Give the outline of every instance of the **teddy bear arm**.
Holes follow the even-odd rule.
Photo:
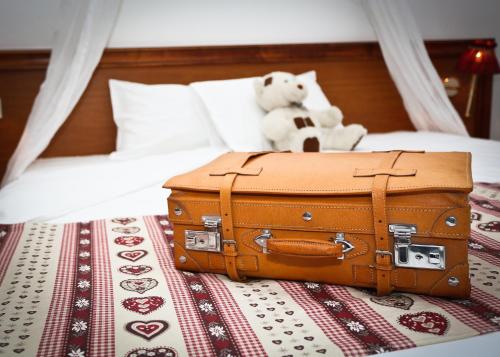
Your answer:
[[[328,109],[321,111],[311,111],[311,113],[320,123],[322,127],[326,127],[331,128],[336,126],[341,123],[342,119],[343,119],[343,115],[340,109],[335,106],[333,106]]]

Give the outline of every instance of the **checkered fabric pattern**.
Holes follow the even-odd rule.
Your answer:
[[[304,282],[253,280],[243,283],[230,281],[227,277],[213,274],[183,273],[175,269],[170,244],[172,229],[166,216],[126,217],[82,223],[59,225],[30,223],[0,226],[0,355],[41,356],[64,355],[71,357],[104,356],[226,356],[230,353],[243,356],[308,355],[326,355],[362,356],[380,352],[397,350],[500,331],[500,184],[477,184],[471,197],[473,233],[469,242],[472,288],[471,299],[453,300],[399,293],[386,297],[376,297],[371,291],[346,287]]]
[[[91,355],[96,357],[113,355],[115,348],[114,330],[115,326],[113,294],[113,284],[111,272],[110,258],[108,254],[108,239],[105,228],[105,220],[94,221],[95,232],[95,236],[93,240],[94,248],[94,264],[95,268],[93,272],[94,295],[93,300],[100,303],[95,305],[94,304],[92,320],[93,324],[92,333],[90,339],[91,348],[90,349]]]

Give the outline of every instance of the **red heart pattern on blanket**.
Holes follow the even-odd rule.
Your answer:
[[[123,307],[131,311],[139,313],[145,315],[150,313],[156,310],[161,307],[164,303],[164,299],[158,296],[152,296],[148,297],[136,297],[128,298],[122,301]]]
[[[114,241],[116,244],[123,245],[129,247],[131,247],[139,244],[143,242],[144,240],[144,238],[143,237],[135,236],[119,236],[121,237],[117,237]]]
[[[120,251],[117,255],[122,258],[134,262],[140,259],[146,255],[148,254],[148,252],[144,250],[134,250],[130,251]]]
[[[150,321],[133,321],[126,324],[126,330],[133,334],[144,338],[149,341],[160,334],[167,329],[169,325],[166,321],[158,320],[154,320]]]
[[[479,229],[487,232],[491,232],[495,233],[500,232],[500,221],[490,221],[492,222],[483,223],[478,225],[478,227]]]
[[[124,280],[120,282],[120,286],[124,289],[129,291],[133,291],[142,294],[147,291],[151,289],[152,289],[158,285],[158,281],[156,279],[150,278],[142,278],[138,279],[130,279]]]
[[[405,295],[399,294],[394,294],[387,296],[370,298],[371,301],[382,306],[386,306],[408,310],[410,309],[414,302],[411,298]]]
[[[448,327],[448,322],[446,318],[442,315],[434,312],[425,311],[421,312],[412,314],[406,314],[399,317],[399,323],[413,331],[438,335],[444,335]]]
[[[169,347],[156,347],[154,348],[137,348],[132,350],[128,353],[127,353],[126,357],[175,357],[179,355],[177,353],[173,348]]]
[[[112,222],[115,223],[119,224],[126,225],[130,223],[134,222],[138,219],[130,217],[129,217],[126,217],[122,218],[116,218],[112,219]]]
[[[138,276],[149,272],[152,271],[152,267],[147,265],[128,265],[124,266],[120,266],[119,271],[126,274]]]
[[[135,226],[130,226],[132,227],[116,227],[112,228],[112,231],[117,233],[124,234],[134,234],[139,232],[140,230],[140,228]]]

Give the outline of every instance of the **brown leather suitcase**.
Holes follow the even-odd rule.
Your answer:
[[[467,243],[470,232],[470,209],[467,195],[472,189],[470,153],[389,151],[368,153],[227,153],[208,164],[191,172],[171,178],[163,186],[172,190],[168,203],[170,221],[173,225],[175,265],[181,270],[227,274],[232,280],[242,280],[251,277],[313,281],[376,289],[378,295],[385,295],[394,290],[439,296],[462,298],[470,295],[470,285],[467,252]]]

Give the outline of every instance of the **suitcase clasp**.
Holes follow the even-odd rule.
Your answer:
[[[217,216],[203,216],[202,221],[204,224],[205,230],[202,231],[188,230],[185,231],[185,248],[188,250],[206,251],[215,252],[222,252],[221,239],[221,235],[219,231],[219,227],[221,223],[221,217]]]
[[[390,224],[388,228],[390,233],[393,233],[394,239],[394,262],[395,266],[401,267],[425,269],[444,270],[445,268],[445,246],[413,244],[412,241],[412,234],[416,234],[417,230],[416,225],[408,224]]]

